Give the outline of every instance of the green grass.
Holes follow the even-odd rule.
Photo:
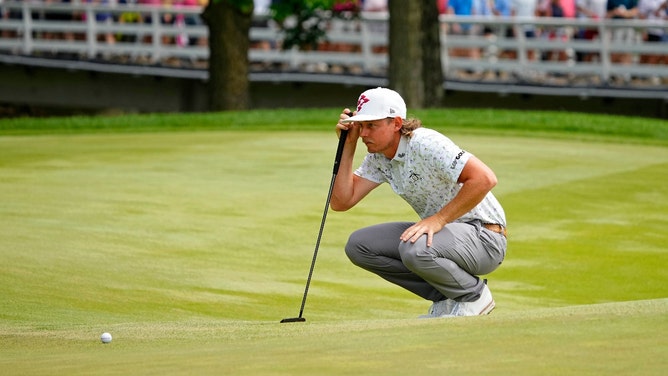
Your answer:
[[[110,326],[117,338],[107,346],[91,340],[98,333],[91,327],[57,330],[22,331],[7,338],[12,350],[3,350],[3,358],[21,359],[30,366],[18,368],[20,374],[27,370],[35,374],[207,374],[288,375],[310,374],[341,375],[474,374],[478,375],[611,374],[660,374],[666,368],[665,345],[657,341],[661,334],[652,336],[644,335],[665,327],[666,300],[636,302],[632,304],[609,304],[512,312],[502,311],[486,317],[451,320],[373,319],[346,321],[333,320],[303,324],[278,324],[274,322],[227,321],[213,319],[158,323],[135,323]]]
[[[198,114],[157,114],[89,117],[84,116],[44,118],[40,119],[24,118],[0,119],[0,135],[95,132],[100,133],[212,130],[277,130],[319,131],[332,129],[332,120],[340,109],[281,109],[277,110],[258,110],[243,112],[208,113]],[[557,112],[519,111],[494,109],[429,109],[408,112],[410,117],[419,117],[428,127],[465,132],[541,136],[589,139],[666,144],[668,140],[668,122],[656,119]]]
[[[280,318],[297,316],[330,178],[335,144],[331,121],[335,109],[214,114],[138,115],[115,117],[0,120],[0,286],[0,374],[235,374],[246,375],[355,374],[514,374],[628,374],[661,375],[667,370],[665,333],[668,328],[668,184],[667,125],[665,121],[575,114],[498,111],[422,111],[419,116],[486,161],[496,172],[500,182],[495,191],[507,212],[510,232],[509,253],[502,267],[488,277],[498,307],[490,316],[449,320],[415,320],[429,304],[351,265],[341,250],[349,233],[359,227],[383,221],[414,219],[416,215],[384,185],[348,213],[329,212],[305,313],[306,324],[278,324]],[[98,336],[106,330],[115,335],[112,344],[102,346]]]

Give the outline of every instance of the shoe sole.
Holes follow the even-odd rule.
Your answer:
[[[490,313],[495,307],[495,301],[493,300],[478,314],[481,315],[486,315]]]

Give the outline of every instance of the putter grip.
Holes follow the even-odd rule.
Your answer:
[[[333,173],[335,176],[338,172],[340,163],[342,156],[342,154],[347,136],[348,130],[342,130],[340,134],[338,145],[335,158],[333,169]]]
[[[333,175],[336,175],[338,172],[343,150],[347,136],[348,130],[342,130],[340,134],[338,145],[335,158],[333,169]],[[352,117],[354,113],[350,112],[347,112],[348,117]]]

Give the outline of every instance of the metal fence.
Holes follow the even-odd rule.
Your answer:
[[[648,29],[659,28],[668,31],[668,24],[664,21],[634,20],[594,20],[559,18],[501,18],[441,16],[441,44],[443,71],[449,81],[506,84],[526,83],[560,87],[586,86],[625,87],[642,87],[654,90],[654,96],[668,97],[668,42],[646,42],[643,37]],[[0,54],[7,56],[38,56],[44,58],[110,62],[116,64],[159,66],[201,70],[207,68],[209,52],[207,42],[208,30],[200,18],[201,8],[127,5],[71,4],[48,4],[37,1],[0,1]],[[294,48],[286,51],[281,48],[283,36],[279,25],[265,17],[257,17],[250,33],[252,45],[249,55],[252,72],[313,72],[331,75],[346,73],[366,77],[386,77],[388,62],[387,13],[363,13],[358,17],[332,17],[323,26],[327,31],[327,39],[314,49],[302,50]],[[465,25],[466,33],[453,33],[454,25]],[[536,32],[530,39],[524,31],[529,27]],[[623,40],[615,37],[622,34],[628,37]]]

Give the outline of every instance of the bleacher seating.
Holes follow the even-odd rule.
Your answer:
[[[666,22],[641,20],[591,20],[538,17],[533,19],[443,16],[439,19],[442,23],[441,47],[442,67],[449,86],[467,90],[510,90],[517,85],[529,86],[538,92],[554,92],[585,88],[600,90],[642,88],[648,96],[668,98],[668,43],[643,42],[643,33],[650,28],[668,29]],[[199,17],[201,7],[182,7],[88,4],[46,4],[39,2],[6,0],[0,2],[3,18],[0,23],[0,62],[34,61],[34,58],[48,59],[50,65],[72,66],[72,61],[114,65],[113,69],[137,72],[136,67],[172,68],[160,74],[175,74],[179,71],[205,72],[208,65],[208,30]],[[275,73],[280,80],[280,73],[296,72],[317,80],[328,80],[324,76],[351,75],[362,78],[386,78],[388,63],[386,25],[388,17],[387,13],[363,13],[358,17],[333,17],[326,21],[327,38],[315,49],[283,49],[281,28],[274,21],[257,22],[250,32],[252,47],[249,53],[251,71],[257,73]],[[452,35],[448,31],[452,25],[464,22],[492,32],[472,35]],[[636,34],[635,43],[620,43],[609,37],[619,28],[632,28]],[[528,39],[521,33],[514,33],[517,37],[510,37],[508,32],[529,23],[541,32],[536,38]],[[594,29],[599,37],[592,39],[576,39],[577,30]],[[630,63],[618,63],[614,57],[620,54],[631,56]],[[551,37],[556,29],[563,31],[558,38]]]

